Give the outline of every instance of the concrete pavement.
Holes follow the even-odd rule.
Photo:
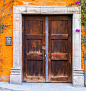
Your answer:
[[[86,91],[86,87],[77,86],[73,86],[71,83],[25,83],[27,82],[23,83],[21,84],[23,85],[19,85],[11,84],[7,82],[0,82],[0,91]]]

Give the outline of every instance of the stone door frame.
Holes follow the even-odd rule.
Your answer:
[[[15,84],[22,84],[23,80],[22,82],[22,14],[43,14],[41,15],[45,14],[47,15],[50,14],[48,15],[52,14],[50,15],[54,14],[52,15],[59,14],[72,14],[72,84],[75,85],[84,86],[84,71],[85,70],[81,69],[81,25],[80,21],[81,15],[81,7],[73,6],[65,7],[67,6],[24,6],[18,5],[20,6],[13,6],[13,68],[11,68],[10,79],[10,83]],[[76,29],[80,29],[80,32],[76,32]]]

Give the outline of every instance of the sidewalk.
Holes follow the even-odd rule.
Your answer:
[[[86,87],[76,86],[71,85],[73,84],[67,83],[22,83],[22,85],[9,84],[8,82],[0,82],[0,91],[86,91]]]

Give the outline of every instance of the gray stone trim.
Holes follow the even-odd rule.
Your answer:
[[[81,12],[81,7],[71,6],[68,7],[64,6],[13,6],[13,13],[16,14],[14,13],[19,14],[80,14]]]
[[[72,79],[73,85],[79,85],[84,86],[83,83],[84,85],[84,81],[83,70],[81,68],[81,31],[79,33],[74,31],[77,29],[80,29],[81,30],[81,25],[80,21],[81,15],[81,7],[73,6],[65,7],[67,6],[27,6],[29,5],[25,6],[20,6],[20,5],[18,6],[13,6],[13,69],[11,69],[10,79],[10,83],[19,84],[17,83],[21,84],[22,82],[22,14],[47,14],[45,15],[50,14],[71,14],[73,15],[72,20]],[[15,81],[13,80],[14,78],[15,77],[13,72],[15,72],[15,75],[16,73],[16,78],[18,77],[18,79],[16,80],[20,80],[19,81]],[[19,70],[20,74],[18,76],[17,71],[15,71],[15,69],[18,70],[18,68],[20,68],[20,72]],[[82,81],[81,83],[78,81]],[[78,75],[75,75],[76,74]],[[80,77],[77,77],[78,76]]]
[[[20,67],[13,67],[12,69],[11,67],[10,79],[10,83],[13,84],[21,84],[22,82],[22,76],[21,72],[22,74],[21,69]]]
[[[84,86],[84,71],[82,70],[73,70],[73,85],[75,86],[79,85],[77,86]]]

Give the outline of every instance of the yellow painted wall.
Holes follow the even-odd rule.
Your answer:
[[[4,21],[2,21],[2,23],[7,25],[11,25],[10,26],[5,28],[3,31],[3,33],[0,33],[0,44],[2,47],[0,49],[1,53],[0,54],[0,58],[4,59],[3,60],[2,62],[0,59],[0,80],[3,81],[7,81],[9,82],[10,71],[13,65],[13,45],[11,46],[6,46],[5,43],[5,37],[8,36],[12,36],[13,38],[13,8],[11,9],[11,13],[6,19],[4,18],[8,15],[6,14],[10,12],[11,3],[7,8],[7,6],[7,5],[4,6],[5,9],[6,7],[6,9],[1,12],[0,13],[0,17],[4,16],[3,17],[2,20],[4,19],[5,19]],[[11,4],[13,5],[26,5],[22,3],[24,2],[22,1],[26,2],[28,1],[29,3],[28,5],[43,6],[43,5],[46,6],[53,6],[60,5],[58,6],[63,5],[68,5],[72,3],[73,3],[74,0],[14,0],[15,1]],[[83,69],[83,64],[84,60],[83,57],[84,53],[84,49],[85,49],[83,44],[82,43],[82,47],[81,51],[82,49],[82,55],[81,53],[82,58],[82,62],[81,66]],[[0,10],[1,10],[4,0],[0,0]],[[5,0],[5,4],[6,4],[9,3],[10,3],[11,0]]]

